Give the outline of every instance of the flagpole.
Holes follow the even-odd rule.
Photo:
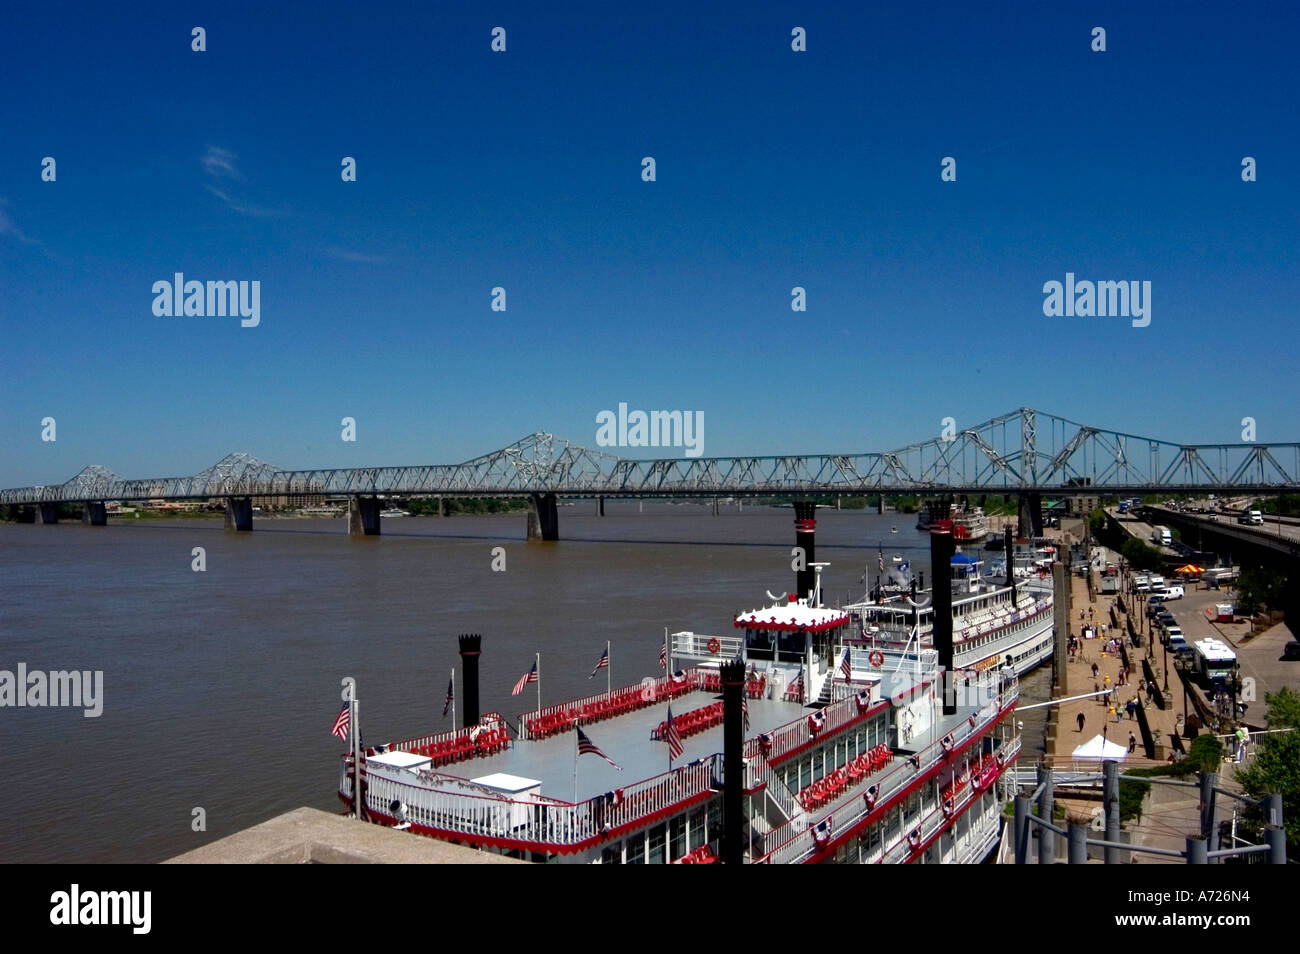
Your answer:
[[[362,786],[362,773],[359,717],[359,703],[354,679],[351,686],[350,693],[351,721],[354,762],[354,800],[355,814],[359,820],[365,820],[366,816]]]
[[[578,799],[578,757],[579,759],[577,736],[575,732],[574,766],[573,779],[573,802],[576,806]]]
[[[668,636],[668,627],[664,626],[664,633],[665,661],[666,659],[665,672],[669,675],[674,671],[672,665],[673,661]]]
[[[450,679],[452,687],[452,704],[451,708],[453,717],[453,732],[457,731],[457,718],[455,698],[454,687],[454,676],[455,670],[454,666],[451,670]]]
[[[540,680],[540,651],[536,655],[537,681],[537,708],[540,713],[541,707]]]
[[[612,660],[610,656],[611,643],[607,639],[606,658],[607,680],[607,697],[612,689]]]

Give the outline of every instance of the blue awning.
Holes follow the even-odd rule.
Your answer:
[[[974,558],[964,554],[958,553],[952,557],[950,562],[953,564],[968,565],[980,562]]]

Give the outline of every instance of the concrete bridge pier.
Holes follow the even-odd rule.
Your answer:
[[[44,502],[39,504],[39,510],[42,524],[57,524],[59,519],[59,503],[46,503]]]
[[[712,512],[715,517],[719,515],[719,502],[717,497],[714,497],[712,504]]]
[[[224,524],[224,530],[231,531],[247,532],[252,530],[252,508],[251,497],[227,497],[225,501],[226,506]]]
[[[1043,532],[1043,523],[1041,494],[1034,492],[1020,494],[1018,498],[1018,537],[1031,537],[1041,536]]]
[[[100,501],[87,501],[85,505],[82,519],[85,524],[92,526],[105,526],[107,521],[106,516],[106,506],[104,502]]]
[[[597,496],[597,514],[600,518],[605,516],[605,500],[604,496]]]
[[[349,526],[348,531],[350,536],[358,536],[379,535],[381,520],[379,499],[374,496],[361,497],[355,496],[349,498]]]
[[[534,493],[530,495],[527,522],[527,540],[558,541],[558,522],[557,499],[554,494],[544,494]]]
[[[878,499],[876,511],[878,515],[882,515],[886,512],[885,505],[885,498],[882,493]]]

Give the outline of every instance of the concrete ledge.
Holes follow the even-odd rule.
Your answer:
[[[300,808],[243,831],[167,860],[165,864],[371,864],[394,863],[449,864],[528,864],[522,861],[472,849],[310,808]]]

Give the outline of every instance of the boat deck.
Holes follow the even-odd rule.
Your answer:
[[[438,773],[472,780],[499,773],[540,781],[542,796],[567,801],[581,801],[668,771],[668,743],[651,739],[651,732],[667,717],[668,705],[660,704],[582,726],[589,739],[624,769],[620,772],[596,755],[577,756],[577,735],[573,728],[541,740],[514,740],[506,751],[439,768]],[[749,738],[812,714],[814,707],[776,699],[749,699],[750,721]],[[682,739],[684,754],[672,763],[675,768],[723,752],[723,728],[721,724]],[[672,700],[672,708],[675,721],[686,712],[720,701],[722,695],[698,690]],[[577,789],[575,800],[575,761]]]

